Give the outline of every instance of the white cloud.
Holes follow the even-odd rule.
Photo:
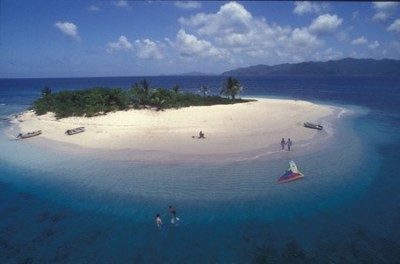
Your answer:
[[[388,25],[387,31],[389,31],[395,33],[400,34],[400,19],[396,19],[389,27]]]
[[[382,12],[378,12],[373,16],[373,20],[379,22],[383,23],[390,19],[390,15],[386,14],[388,13]]]
[[[221,57],[230,59],[235,58],[235,61],[259,61],[263,59],[273,59],[279,61],[300,61],[304,58],[315,52],[315,48],[318,48],[325,43],[307,28],[296,28],[284,27],[274,24],[268,24],[264,18],[256,18],[240,4],[236,2],[231,2],[221,6],[218,12],[208,14],[204,13],[200,13],[189,18],[180,18],[179,21],[183,27],[188,27],[195,33],[187,34],[184,29],[178,34],[180,41],[180,52],[187,57],[197,54],[204,54],[212,51]],[[333,17],[332,23],[324,27],[320,27],[320,31],[335,29],[343,21],[335,16],[331,16],[327,18]]]
[[[175,6],[181,9],[191,10],[192,9],[197,9],[202,8],[202,6],[201,2],[195,1],[176,1],[175,4]]]
[[[120,1],[115,1],[114,4],[115,6],[126,9],[130,9],[129,3],[125,0],[118,0]]]
[[[395,7],[396,9],[398,5],[399,7],[399,3],[397,2],[373,2],[373,7],[377,10],[381,11],[385,11],[387,12],[394,9]]]
[[[199,35],[211,38],[217,44],[225,47],[234,48],[249,48],[253,47],[254,51],[258,51],[261,48],[272,47],[274,42],[283,35],[288,34],[289,29],[276,26],[272,27],[267,24],[265,20],[255,18],[241,5],[235,2],[231,2],[222,6],[218,12],[214,14],[208,14],[200,13],[194,16],[189,19],[181,18],[180,21],[182,25],[196,28],[196,31]]]
[[[315,19],[313,21],[309,28],[310,31],[314,33],[320,33],[322,34],[327,33],[331,33],[335,32],[338,27],[342,24],[343,20],[336,15],[324,14],[325,15],[321,15]]]
[[[291,43],[296,46],[301,48],[302,47],[309,48],[317,46],[323,43],[316,37],[317,36],[311,34],[306,27],[301,29],[295,28],[297,29],[294,29],[291,35]]]
[[[71,38],[76,40],[80,40],[79,33],[78,35],[77,27],[75,24],[68,22],[57,22],[55,25],[62,33]]]
[[[133,48],[132,44],[129,41],[126,36],[122,35],[121,35],[118,40],[119,41],[115,42],[108,43],[107,48],[107,52],[111,53],[115,51],[119,51],[123,50],[127,51],[128,50],[132,50]]]
[[[360,37],[356,39],[354,39],[351,43],[354,45],[364,45],[368,44],[368,40],[363,36],[361,37]]]
[[[379,47],[380,47],[380,45],[379,41],[375,40],[374,42],[367,46],[371,49],[375,49]]]
[[[219,11],[215,14],[208,14],[200,13],[188,19],[181,18],[179,21],[184,25],[199,27],[198,33],[202,35],[215,36],[218,34],[222,34],[225,36],[232,33],[242,33],[247,31],[250,29],[249,24],[252,18],[251,14],[241,5],[235,2],[231,2],[221,6]]]
[[[294,14],[301,15],[309,13],[317,13],[321,12],[321,10],[325,8],[319,4],[314,2],[306,1],[302,1],[304,2],[296,2],[294,3],[295,7],[293,11]]]
[[[175,46],[179,52],[182,57],[189,57],[200,56],[205,57],[210,56],[217,59],[226,58],[227,54],[222,50],[219,49],[212,45],[209,41],[199,39],[195,36],[187,33],[182,29],[178,32]]]
[[[88,10],[91,11],[95,12],[100,11],[100,8],[98,6],[92,5],[88,7]]]
[[[373,3],[373,7],[376,11],[376,12],[373,17],[373,20],[377,22],[385,23],[386,22],[392,18],[396,10],[399,5],[399,3],[395,2],[375,2]]]
[[[148,39],[143,39],[145,40],[136,40],[135,43],[136,50],[136,54],[139,58],[146,59],[155,59],[159,60],[163,58],[162,52],[156,42],[154,42]]]

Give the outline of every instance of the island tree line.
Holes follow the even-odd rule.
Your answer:
[[[38,116],[52,111],[58,119],[73,116],[83,116],[90,117],[116,111],[132,109],[141,109],[150,108],[158,111],[173,108],[179,108],[193,106],[206,106],[220,104],[232,104],[250,101],[236,98],[243,90],[238,80],[229,76],[220,91],[220,95],[208,95],[210,89],[204,85],[200,87],[200,94],[186,93],[181,93],[181,88],[177,85],[171,89],[161,88],[150,88],[150,83],[145,79],[135,84],[129,89],[96,87],[90,89],[70,91],[64,91],[53,93],[50,88],[46,87],[42,89],[41,96],[33,104],[32,108]]]

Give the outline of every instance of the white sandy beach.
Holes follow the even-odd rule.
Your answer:
[[[257,99],[253,102],[236,104],[232,105],[220,105],[200,107],[192,107],[162,111],[146,110],[133,110],[110,113],[106,115],[89,118],[81,117],[71,117],[58,120],[50,113],[37,117],[32,111],[28,111],[17,117],[11,122],[18,124],[20,132],[27,132],[41,129],[43,133],[39,137],[53,141],[88,148],[111,150],[153,150],[186,155],[197,154],[228,154],[251,151],[266,148],[279,143],[282,137],[291,139],[296,142],[312,139],[318,131],[302,127],[304,122],[318,122],[323,118],[333,114],[334,109],[328,106],[320,105],[305,101],[272,99]],[[65,134],[65,130],[83,126],[87,129],[84,133],[69,136]],[[200,130],[205,133],[206,139],[197,139]],[[34,137],[26,141],[35,141]]]

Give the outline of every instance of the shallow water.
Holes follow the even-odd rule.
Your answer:
[[[114,160],[106,162],[98,157],[56,152],[40,148],[34,145],[2,138],[2,166],[6,170],[2,177],[2,187],[1,222],[3,260],[12,263],[16,261],[63,262],[85,262],[108,263],[112,261],[142,263],[241,263],[256,262],[265,258],[285,262],[300,257],[312,261],[316,258],[326,261],[335,261],[335,254],[330,258],[319,251],[321,231],[327,232],[327,224],[322,219],[329,221],[329,234],[333,240],[338,239],[335,234],[349,228],[338,225],[327,216],[338,209],[342,210],[363,197],[373,181],[380,164],[379,155],[369,154],[376,137],[368,138],[369,144],[362,144],[362,140],[354,129],[354,117],[346,117],[337,127],[331,143],[323,151],[296,156],[295,151],[282,153],[271,160],[268,155],[249,160],[222,165],[188,164],[181,165],[147,164]],[[277,178],[286,170],[288,161],[294,156],[306,179],[289,184],[276,185]],[[169,204],[177,205],[180,220],[179,226],[170,225],[167,210]],[[158,212],[162,214],[165,224],[162,230],[156,229],[153,217]],[[341,220],[350,216],[340,215]],[[330,244],[325,237],[322,242]]]
[[[400,138],[400,113],[391,110],[393,105],[383,102],[378,106],[375,96],[370,104],[373,108],[344,106],[357,111],[353,114],[344,114],[332,128],[328,144],[320,144],[318,152],[296,150],[310,146],[305,144],[294,145],[293,152],[281,152],[275,155],[260,155],[255,158],[224,164],[153,164],[119,160],[106,160],[101,156],[54,151],[10,139],[3,132],[9,128],[6,120],[0,124],[0,263],[7,263],[394,263],[400,259],[399,229],[400,215],[399,191],[400,179],[394,172],[398,169]],[[287,169],[289,159],[294,159],[306,178],[289,184],[276,184],[276,179]],[[167,207],[171,204],[178,208],[179,226],[170,225]],[[21,105],[0,105],[1,117],[20,111]],[[155,226],[154,215],[161,212],[165,227],[160,230]]]

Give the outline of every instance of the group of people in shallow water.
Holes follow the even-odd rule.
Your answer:
[[[281,143],[280,143],[283,151],[285,148],[285,146],[287,146],[287,150],[290,151],[291,149],[292,144],[293,144],[290,138],[289,137],[287,141],[286,142],[284,138],[282,138]]]
[[[177,212],[175,207],[171,205],[168,208],[169,213],[171,217],[171,223],[174,224],[178,221],[179,221],[179,218],[177,216]],[[161,228],[163,225],[163,223],[160,212],[159,214],[158,212],[155,217],[155,221],[158,228]]]

